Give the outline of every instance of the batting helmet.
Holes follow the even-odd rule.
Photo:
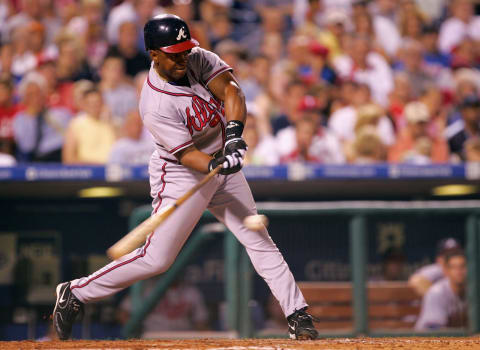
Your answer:
[[[196,40],[191,38],[189,29],[185,21],[176,15],[166,14],[162,14],[151,19],[144,25],[144,39],[146,51],[159,49],[167,53],[176,53],[191,49],[199,44]]]

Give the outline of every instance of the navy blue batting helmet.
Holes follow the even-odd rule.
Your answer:
[[[144,40],[146,50],[161,50],[167,53],[176,53],[188,50],[200,44],[196,40],[191,38],[189,29],[185,21],[176,15],[166,14],[162,14],[151,19],[144,25]]]

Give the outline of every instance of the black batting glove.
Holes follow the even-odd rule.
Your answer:
[[[227,123],[226,132],[224,151],[224,156],[232,155],[236,155],[236,157],[240,156],[243,159],[248,148],[246,143],[242,137],[244,126],[242,122],[237,120],[232,120]]]
[[[241,170],[243,163],[243,158],[236,154],[235,154],[225,156],[221,155],[215,158],[210,161],[208,166],[208,170],[211,171],[221,165],[222,169],[218,172],[223,175],[227,175],[235,173]]]

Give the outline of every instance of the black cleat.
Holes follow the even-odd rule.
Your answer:
[[[318,336],[318,332],[313,325],[313,321],[319,321],[311,315],[306,312],[307,306],[301,309],[294,312],[294,313],[287,317],[289,334],[291,339],[302,340],[315,340]]]
[[[53,313],[53,326],[60,340],[66,340],[70,338],[73,324],[78,314],[83,311],[83,303],[78,300],[70,290],[70,282],[60,283],[56,288],[56,304]]]

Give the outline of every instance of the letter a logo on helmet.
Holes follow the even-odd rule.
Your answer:
[[[160,50],[167,53],[177,53],[192,49],[194,47],[199,45],[197,41],[191,38],[189,28],[184,20],[177,16],[169,14],[165,14],[154,17],[147,22],[144,27],[144,38],[146,50]]]
[[[184,28],[182,27],[179,31],[179,33],[177,37],[176,38],[177,41],[181,40],[182,38],[185,39],[187,38],[186,34],[184,32]]]

